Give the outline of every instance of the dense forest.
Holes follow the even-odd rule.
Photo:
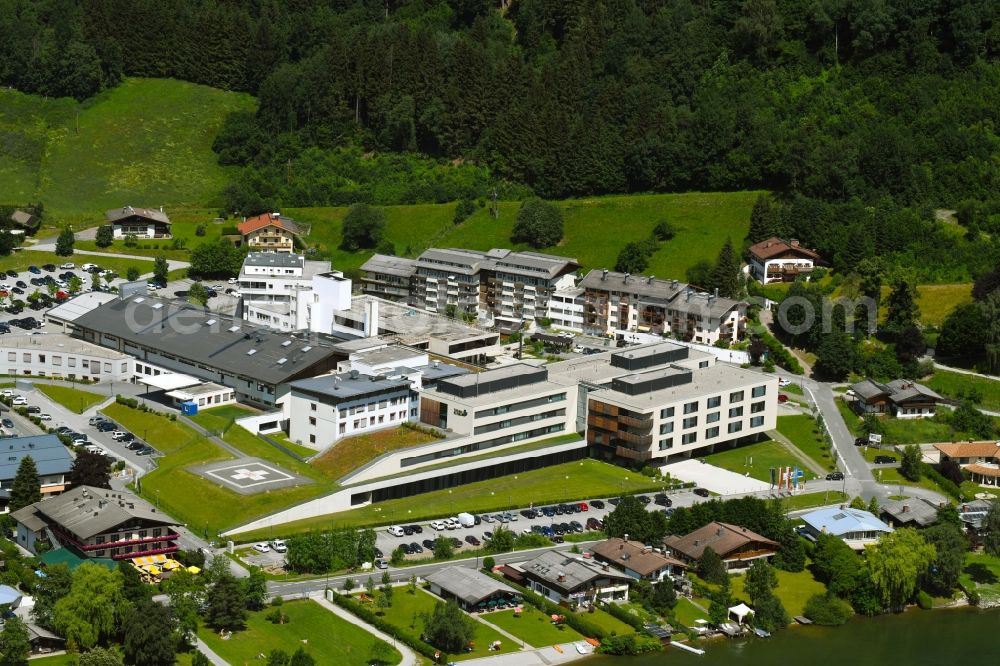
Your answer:
[[[124,0],[0,0],[0,81],[26,92],[86,98],[128,76],[173,77],[258,95],[257,113],[230,115],[215,145],[222,163],[244,167],[226,193],[231,209],[249,213],[267,206],[432,201],[532,192],[546,198],[625,192],[763,188],[776,192],[775,228],[803,238],[846,269],[867,257],[896,253],[899,261],[924,270],[923,280],[967,279],[995,266],[1000,256],[992,235],[1000,230],[1000,3],[984,0]],[[964,229],[957,234],[934,229],[933,209],[960,209]]]

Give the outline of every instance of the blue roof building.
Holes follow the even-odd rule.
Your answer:
[[[67,488],[66,478],[70,472],[73,462],[73,457],[55,434],[0,439],[0,505],[6,505],[10,497],[10,490],[22,460],[28,456],[32,458],[37,468],[43,498],[59,494]]]
[[[893,528],[882,521],[870,512],[846,507],[821,508],[801,516],[805,524],[803,532],[806,537],[815,540],[821,534],[828,534],[841,538],[853,549],[860,550],[870,544],[875,543],[882,534],[894,532]]]

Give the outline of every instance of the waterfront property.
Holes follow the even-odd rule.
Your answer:
[[[699,561],[707,548],[712,548],[720,557],[730,571],[748,568],[755,560],[772,558],[780,549],[780,544],[746,528],[722,522],[712,522],[684,536],[670,535],[663,540],[669,552],[688,564],[693,564]]]
[[[45,542],[47,549],[67,548],[86,558],[126,559],[174,552],[178,550],[178,522],[160,511],[148,502],[129,492],[108,490],[89,486],[79,486],[51,499],[44,499],[11,514],[16,523],[17,544],[34,553],[39,552],[38,544]]]
[[[689,566],[678,559],[668,556],[648,545],[622,538],[614,537],[590,546],[595,560],[606,563],[622,571],[631,578],[653,582],[657,582],[684,574],[683,573]]]
[[[465,611],[492,609],[498,601],[513,603],[518,597],[517,590],[475,569],[461,566],[451,566],[437,571],[426,576],[431,592],[446,600],[454,600]]]
[[[865,546],[875,543],[884,534],[895,530],[868,511],[846,507],[820,508],[801,516],[804,523],[802,534],[813,541],[821,534],[833,535],[843,540],[847,545],[856,550],[863,550]]]
[[[607,565],[602,566],[580,558],[553,551],[546,551],[534,558],[519,565],[529,589],[557,603],[565,601],[587,606],[600,602],[619,601],[628,601],[630,577],[611,568]]]

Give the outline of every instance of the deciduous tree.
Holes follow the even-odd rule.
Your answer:
[[[933,564],[936,558],[935,548],[926,542],[922,535],[913,528],[900,528],[894,532],[882,535],[877,543],[866,549],[866,558],[867,568],[883,606],[892,609],[900,608],[911,599],[917,588],[919,582]]]
[[[124,643],[125,663],[131,666],[174,666],[177,642],[174,632],[170,629],[172,623],[168,609],[162,605],[149,600],[143,600],[126,616],[124,624]]]
[[[376,247],[382,239],[385,225],[385,214],[381,209],[370,206],[364,203],[353,204],[344,219],[342,226],[342,240],[341,247],[346,250],[353,251],[360,249]]]
[[[518,212],[512,231],[511,241],[515,243],[526,243],[535,248],[551,247],[559,243],[563,236],[563,219],[561,210],[552,203],[539,199],[529,199],[522,204]]]
[[[120,572],[109,570],[97,564],[83,563],[73,573],[71,587],[69,593],[57,601],[54,608],[53,623],[57,631],[81,648],[88,649],[103,642],[115,632],[121,619],[119,615],[123,608],[122,581]]]
[[[111,460],[106,456],[83,449],[78,451],[70,471],[69,479],[74,486],[86,485],[101,488],[110,489]]]
[[[29,633],[24,623],[18,616],[15,615],[6,619],[3,629],[0,633],[0,666],[27,666],[31,648]]]
[[[446,602],[438,602],[430,615],[424,615],[424,636],[431,645],[446,652],[459,653],[473,640],[476,628],[474,620],[464,613],[460,609],[454,601]]]

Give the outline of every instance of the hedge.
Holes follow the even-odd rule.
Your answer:
[[[394,636],[411,648],[433,661],[437,660],[443,664],[448,662],[447,655],[420,638],[384,620],[362,604],[354,600],[351,596],[332,591],[331,597],[333,603],[347,610],[364,621],[386,633]]]
[[[629,625],[638,632],[645,632],[644,624],[636,615],[617,605],[612,603],[602,603],[601,609],[623,622]],[[670,584],[668,583],[659,583],[662,584]]]
[[[761,327],[759,332],[762,339],[768,347],[770,360],[792,374],[803,375],[804,371],[800,363],[777,338]]]
[[[942,490],[955,499],[961,501],[962,495],[960,488],[952,481],[944,476],[933,466],[921,461],[920,468],[922,474],[936,483]]]

